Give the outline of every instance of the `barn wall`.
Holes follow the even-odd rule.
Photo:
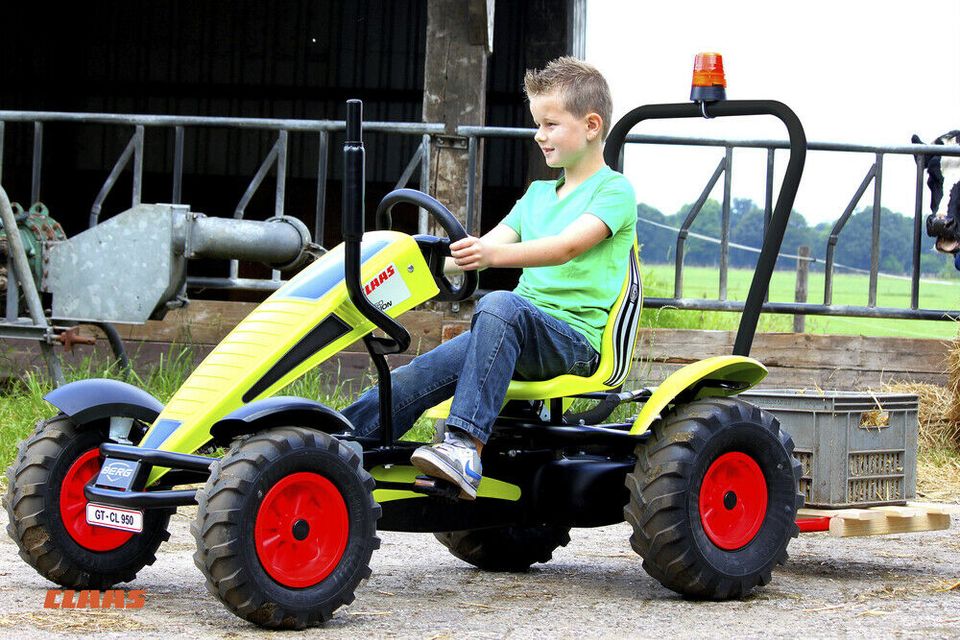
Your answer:
[[[52,18],[48,4],[16,2],[5,8],[5,37],[0,40],[0,109],[278,118],[341,119],[346,98],[363,98],[367,120],[420,121],[422,110],[427,0],[293,0],[269,3],[251,0],[136,2],[112,1],[58,5]],[[523,70],[568,51],[569,34],[554,26],[567,24],[570,0],[496,3],[494,52],[488,63],[488,124],[525,127],[530,124],[520,87]],[[132,133],[131,128],[94,125],[46,125],[41,197],[72,234],[85,228],[87,214],[105,178]],[[211,215],[230,215],[274,140],[270,133],[221,129],[187,130],[183,201]],[[484,226],[494,225],[525,187],[532,143],[492,142],[486,152]],[[315,135],[290,134],[287,210],[312,225],[319,144]],[[415,137],[371,134],[367,136],[369,197],[372,202],[394,184],[419,142]],[[3,183],[14,200],[26,201],[30,194],[32,125],[11,123],[6,126]],[[147,129],[144,201],[170,201],[173,158],[173,130]],[[339,211],[340,136],[331,137],[329,211]],[[131,181],[121,179],[104,208],[104,218],[129,206]],[[272,215],[272,185],[266,182],[248,209],[250,218]],[[326,245],[340,241],[336,216],[330,214]]]

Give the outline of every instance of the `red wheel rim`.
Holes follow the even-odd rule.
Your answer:
[[[268,574],[279,583],[288,587],[301,588],[315,585],[329,575],[339,563],[347,544],[349,525],[346,505],[338,489],[327,478],[311,472],[300,472],[284,477],[268,491],[257,512],[255,528],[255,542],[258,558]]]
[[[86,506],[88,502],[84,494],[84,487],[100,470],[99,448],[94,448],[81,455],[68,469],[61,486],[59,506],[61,519],[67,532],[76,543],[89,550],[98,552],[111,551],[123,545],[132,538],[133,533],[87,524],[86,519]]]
[[[700,489],[699,506],[701,521],[708,537],[717,546],[726,550],[736,550],[748,544],[755,536],[761,527],[767,508],[768,497],[767,486],[761,469],[752,457],[741,452],[729,452],[716,459],[706,473]]]

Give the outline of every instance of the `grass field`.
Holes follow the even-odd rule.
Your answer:
[[[54,388],[47,376],[28,373],[25,377],[10,382],[10,386],[0,394],[0,472],[14,460],[19,443],[29,435],[38,421],[54,416],[58,411],[42,398]],[[94,367],[87,363],[75,368],[65,367],[64,372],[68,382],[93,378],[106,378],[123,380],[147,391],[165,405],[180,386],[185,382],[191,371],[193,356],[190,347],[174,345],[170,347],[170,357],[161,359],[160,363],[143,378],[134,373],[129,379],[115,368]],[[315,369],[283,390],[283,394],[311,398],[338,410],[344,408],[358,393],[355,381],[339,382],[328,378]],[[433,436],[433,421],[422,417],[403,439],[420,442],[429,442]]]
[[[820,316],[806,316],[806,331],[810,333],[929,338],[953,338],[957,333],[956,323],[951,321],[916,321]],[[646,327],[719,329],[736,329],[740,315],[733,313],[646,309],[640,323]],[[921,280],[920,308],[952,310],[960,309],[960,281]],[[836,274],[833,285],[833,304],[866,306],[868,301],[869,279],[867,275],[853,274]],[[683,273],[685,298],[717,299],[719,287],[719,271],[709,267],[686,267]],[[648,297],[673,297],[674,265],[643,265],[644,295]],[[910,308],[910,283],[908,279],[881,277],[878,283],[877,305],[881,307]],[[793,302],[795,295],[795,271],[775,271],[771,282],[770,301]],[[728,271],[728,300],[745,300],[753,274],[752,270],[739,269]],[[788,332],[793,330],[792,315],[763,314],[758,329],[765,332]],[[809,273],[808,302],[823,303],[824,273]]]

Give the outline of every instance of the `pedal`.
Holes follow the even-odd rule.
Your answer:
[[[420,475],[415,478],[413,487],[413,491],[427,495],[447,499],[453,501],[458,501],[461,492],[460,488],[451,483],[444,480],[424,475]]]

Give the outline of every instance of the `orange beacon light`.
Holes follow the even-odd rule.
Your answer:
[[[725,92],[726,83],[723,66],[722,55],[718,53],[707,52],[698,53],[695,57],[690,100],[697,102],[712,102],[726,99]]]

